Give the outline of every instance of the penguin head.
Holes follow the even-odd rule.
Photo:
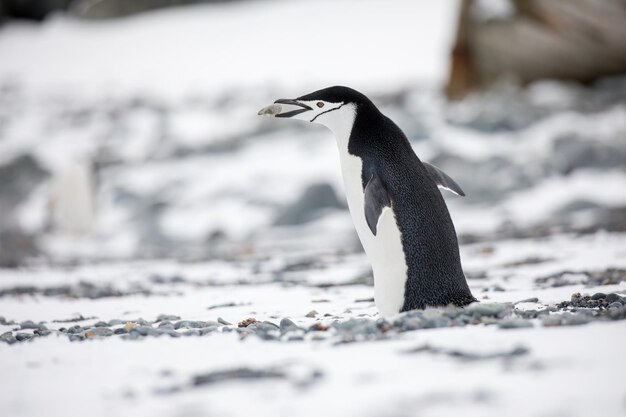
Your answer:
[[[287,118],[304,120],[319,123],[328,127],[333,131],[338,125],[348,122],[352,123],[356,113],[361,106],[371,103],[367,97],[353,89],[346,87],[336,86],[319,90],[299,97],[295,99],[278,99],[273,104],[262,109],[258,113],[259,115],[282,118]]]

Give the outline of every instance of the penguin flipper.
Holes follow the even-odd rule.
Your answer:
[[[378,176],[374,173],[367,184],[364,191],[364,197],[365,201],[364,206],[366,221],[371,231],[375,236],[377,233],[377,224],[382,212],[385,207],[391,207],[391,200],[387,191],[384,185]]]
[[[423,162],[423,164],[429,174],[438,186],[454,193],[460,196],[465,196],[464,192],[458,184],[448,175],[440,169],[428,163]]]

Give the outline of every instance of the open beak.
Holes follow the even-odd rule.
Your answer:
[[[292,99],[278,99],[273,104],[262,109],[257,114],[263,116],[275,117],[288,118],[313,109],[309,106]]]

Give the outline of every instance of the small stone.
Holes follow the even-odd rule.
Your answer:
[[[129,332],[123,327],[122,327],[114,330],[114,334],[118,335],[123,334],[125,334]]]
[[[95,324],[94,323],[94,327],[108,327],[108,323],[101,321],[100,321]]]
[[[136,326],[128,332],[131,333],[136,333],[142,336],[155,335],[160,335],[161,333],[149,326]],[[156,331],[156,333],[153,332]]]
[[[227,321],[221,317],[218,317],[217,322],[223,325],[229,326],[227,325],[231,325],[233,324]]]
[[[82,341],[86,338],[81,334],[69,334],[68,337],[71,342],[78,341]]]
[[[524,303],[536,303],[540,300],[536,297],[533,297],[525,299],[515,302],[515,304]]]
[[[520,319],[511,319],[507,320],[503,320],[497,324],[500,329],[511,329],[528,328],[533,327],[533,325],[531,321]]]
[[[67,329],[67,333],[70,334],[77,334],[82,333],[83,330],[81,326],[77,325],[75,325]]]
[[[200,335],[203,336],[210,333],[215,332],[213,331],[217,330],[217,326],[208,326],[210,327],[203,328],[199,330]]]
[[[18,342],[18,341],[13,335],[11,331],[8,331],[0,335],[0,341],[2,341],[10,345],[11,345]]]
[[[34,336],[33,334],[29,333],[16,333],[15,337],[19,342],[31,340]]]
[[[123,328],[128,332],[135,327],[136,327],[136,324],[132,322],[127,322],[124,326]]]
[[[27,320],[20,323],[20,329],[24,330],[27,329],[35,329],[44,328],[46,327],[41,324],[37,324],[30,320]]]
[[[621,299],[621,298],[618,294],[614,293],[611,293],[606,296],[605,301],[606,303],[610,304],[615,302],[619,302]]]
[[[511,305],[507,303],[474,303],[464,308],[467,312],[479,317],[487,316],[488,317],[502,317],[511,310]]]
[[[157,317],[156,322],[169,321],[176,321],[182,319],[178,316],[174,315],[163,314],[161,314]]]
[[[257,322],[258,321],[254,318],[248,318],[238,323],[238,327],[241,328],[245,328],[252,324]]]
[[[50,335],[52,333],[50,330],[46,329],[37,329],[32,332],[35,334],[35,335],[43,337]]]
[[[600,293],[600,292],[592,295],[591,298],[593,300],[598,300],[607,298],[605,293]]]
[[[182,328],[187,329],[194,329],[207,327],[209,323],[201,321],[195,321],[183,320],[175,323],[174,328],[178,330]]]
[[[319,313],[315,310],[311,310],[310,312],[306,314],[306,317],[311,318],[315,318],[318,314]]]
[[[122,320],[117,319],[116,319],[109,320],[108,325],[109,326],[113,326],[125,324],[124,323]]]
[[[283,318],[280,323],[280,331],[281,335],[283,335],[288,332],[298,330],[299,328],[294,322],[287,318]]]
[[[327,331],[330,327],[319,322],[318,322],[309,327],[308,331],[311,332],[311,331],[318,332],[323,332]]]
[[[622,309],[623,307],[623,305],[618,301],[616,301],[609,304],[607,308],[612,309],[610,308]]]
[[[114,334],[113,330],[107,327],[95,327],[85,332],[85,336],[86,338],[95,337],[106,337],[110,336]]]

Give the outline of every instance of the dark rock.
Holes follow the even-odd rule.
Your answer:
[[[524,299],[516,302],[513,304],[526,303],[537,303],[539,301],[538,298],[534,297],[526,299]]]
[[[591,296],[591,300],[599,300],[607,298],[605,293],[596,293]]]
[[[182,328],[187,329],[197,329],[205,327],[207,327],[208,323],[207,322],[199,321],[195,321],[183,320],[175,323],[174,328],[177,330]]]
[[[100,321],[95,324],[94,323],[94,327],[108,327],[109,325],[108,323],[101,321]]]
[[[193,385],[196,386],[207,385],[234,380],[252,380],[275,379],[284,379],[287,377],[285,373],[281,371],[269,369],[267,370],[256,370],[248,368],[239,368],[231,370],[214,372],[198,375],[193,378]]]
[[[128,333],[126,329],[122,327],[114,330],[114,334],[117,335],[124,334]]]
[[[606,295],[605,300],[608,304],[621,300],[621,297],[617,294],[615,293],[611,293]]]
[[[34,336],[34,334],[28,333],[21,333],[19,332],[15,334],[15,337],[19,342],[31,340]]]

